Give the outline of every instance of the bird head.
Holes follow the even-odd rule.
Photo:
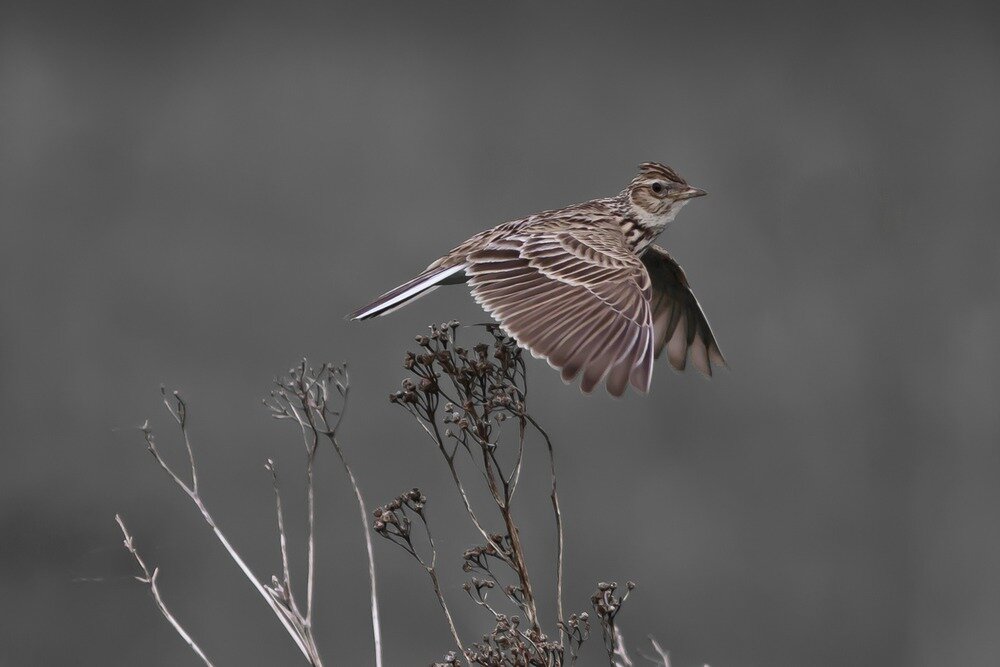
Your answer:
[[[677,213],[690,199],[705,195],[706,191],[691,186],[670,167],[657,162],[648,162],[640,165],[638,174],[625,189],[622,194],[633,208],[637,216],[646,226],[663,227],[675,217]]]

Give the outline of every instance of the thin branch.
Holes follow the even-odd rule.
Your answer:
[[[490,460],[484,455],[484,465],[486,469],[489,488],[497,502],[510,544],[511,558],[524,598],[525,612],[533,628],[539,627],[535,602],[523,548],[520,539],[519,531],[508,503],[501,500],[498,487]]]
[[[277,465],[273,459],[268,459],[265,467],[271,474],[276,506],[277,526],[279,537],[279,545],[282,563],[283,585],[287,595],[290,608],[298,615],[298,609],[294,595],[294,591],[291,580],[287,543],[287,535],[284,525],[283,508],[278,481]]]
[[[348,477],[355,494],[360,516],[366,548],[370,589],[370,604],[375,654],[376,667],[382,667],[382,644],[379,609],[377,595],[375,564],[372,541],[367,522],[368,517],[364,499],[350,467],[347,463],[342,450],[335,437],[330,437],[332,442]]]
[[[180,427],[183,437],[189,461],[191,481],[191,488],[194,493],[198,493],[198,479],[193,450],[188,434],[187,427],[187,407],[186,403],[178,392],[174,391],[172,395],[178,406],[174,409],[167,398],[165,386],[161,385],[161,392],[163,403]]]
[[[136,548],[133,537],[129,532],[121,515],[116,515],[115,519],[121,529],[124,539],[123,544],[125,549],[132,555],[143,574],[134,578],[138,581],[148,585],[150,592],[159,611],[179,635],[199,657],[207,667],[213,667],[213,664],[200,647],[182,626],[169,610],[162,598],[157,583],[159,568],[154,568],[151,573],[144,560]]]
[[[465,651],[452,616],[442,592],[441,586],[434,566],[425,567],[432,581],[433,588],[439,603],[445,616],[451,633],[456,645],[461,653]]]
[[[464,506],[471,520],[486,542],[494,547],[499,555],[508,565],[513,566],[512,562],[507,558],[504,552],[481,523],[472,507],[454,462],[453,457],[449,457],[437,424],[436,420],[429,420],[433,427],[433,433],[417,414],[411,411],[418,423],[438,446],[447,463],[453,480],[461,498]]]
[[[624,640],[621,632],[618,627],[614,627],[613,636],[613,654],[609,648],[609,656],[611,660],[612,667],[631,667],[635,666],[626,650]]]
[[[464,648],[453,619],[444,597],[436,571],[437,549],[430,528],[423,510],[421,510],[418,514],[425,528],[426,534],[431,551],[431,557],[430,564],[425,566],[432,581],[434,590],[446,619],[454,640],[460,652],[464,652]]]
[[[551,486],[550,500],[552,504],[555,520],[557,536],[557,612],[560,622],[560,644],[563,643],[564,630],[562,622],[565,617],[563,603],[564,531],[557,489],[557,479],[555,463],[554,449],[551,439],[547,433],[534,418],[526,414],[526,418],[545,440],[550,460]]]
[[[646,655],[643,651],[636,649],[639,656],[659,667],[671,667],[671,665],[667,651],[663,649],[656,639],[651,634],[647,637],[653,649],[657,654],[657,656],[652,656]]]
[[[307,567],[307,596],[305,620],[306,627],[311,627],[312,623],[313,606],[315,583],[315,504],[314,481],[314,466],[319,443],[319,432],[310,407],[310,395],[315,382],[310,383],[306,375],[307,363],[304,358],[301,363],[298,379],[307,424],[301,423],[305,438],[307,426],[309,433],[307,447],[307,532],[308,544]]]
[[[307,466],[307,522],[308,544],[307,567],[307,596],[305,620],[307,627],[312,627],[312,620],[315,580],[315,511],[314,478],[314,467],[315,449],[309,459]]]
[[[386,505],[377,508],[373,513],[375,518],[374,529],[380,535],[400,547],[414,558],[428,574],[431,580],[433,589],[444,614],[451,634],[461,654],[465,655],[465,650],[442,590],[436,571],[437,551],[424,509],[427,499],[419,489],[415,488],[394,499]],[[422,524],[431,552],[429,559],[425,559],[417,551],[412,540],[412,528],[415,521],[409,517],[412,512]]]
[[[376,577],[373,545],[368,525],[368,515],[362,493],[351,468],[347,461],[336,434],[345,413],[350,391],[350,380],[345,366],[341,367],[342,380],[337,380],[337,387],[341,394],[343,402],[335,424],[326,434],[336,452],[355,495],[360,516],[362,529],[365,540],[370,588],[370,604],[376,667],[382,667],[383,663],[380,618],[377,595]]]
[[[510,475],[506,480],[506,484],[509,488],[508,497],[508,503],[512,500],[514,494],[518,483],[523,465],[523,461],[525,438],[525,425],[523,419],[519,419],[519,429],[518,450],[516,460]]]
[[[330,441],[347,475],[356,498],[366,544],[370,590],[370,605],[376,667],[383,666],[381,630],[373,549],[367,523],[367,512],[361,491],[336,435],[346,411],[350,388],[349,376],[345,365],[338,366],[325,362],[316,373],[308,365],[304,358],[298,366],[290,371],[288,379],[277,381],[278,389],[272,392],[273,405],[264,402],[276,419],[293,419],[300,428],[308,458],[307,474],[309,535],[309,574],[307,586],[308,596],[306,618],[311,625],[313,578],[315,564],[313,531],[314,521],[313,465],[321,435]],[[331,382],[343,401],[338,411],[330,408]]]
[[[193,484],[189,487],[164,460],[155,445],[155,440],[147,422],[142,428],[148,450],[160,466],[185,493],[200,511],[203,519],[213,532],[228,554],[254,588],[266,602],[307,660],[316,667],[320,667],[321,663],[316,647],[307,628],[301,628],[290,619],[287,612],[260,581],[226,537],[218,526],[197,492],[193,489]],[[175,413],[168,404],[168,408],[186,435],[186,415],[182,413]]]

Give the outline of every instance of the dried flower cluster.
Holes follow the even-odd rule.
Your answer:
[[[579,649],[591,634],[588,613],[564,617],[562,598],[562,526],[551,441],[527,410],[526,370],[520,347],[498,327],[487,324],[486,331],[492,341],[465,348],[456,343],[460,323],[453,321],[430,327],[429,334],[415,337],[419,350],[405,354],[403,365],[409,374],[389,399],[410,413],[434,442],[445,461],[467,513],[484,540],[463,553],[462,570],[473,576],[463,586],[470,599],[492,617],[492,630],[478,641],[464,643],[455,631],[446,602],[435,583],[435,590],[446,614],[458,651],[449,653],[438,665],[460,665],[463,657],[469,664],[487,667],[558,666],[576,663]],[[557,636],[547,635],[537,611],[536,596],[512,506],[525,459],[526,442],[530,433],[536,433],[547,447],[551,471],[551,497],[557,536],[557,617],[552,624]],[[412,555],[431,573],[427,560],[416,554],[409,536],[412,513],[426,525],[424,510],[425,496],[420,495],[419,511],[411,507],[413,491],[376,510],[374,529]],[[492,519],[471,506],[464,480],[455,462],[460,453],[474,464],[492,499]],[[613,630],[613,614],[601,616],[602,628],[606,619]],[[502,530],[486,529],[489,522],[502,524]],[[504,428],[508,422],[514,430]]]
[[[624,594],[616,596],[618,586],[617,582],[608,583],[600,582],[595,593],[591,596],[591,601],[602,627],[602,633],[608,655],[613,665],[616,652],[620,651],[619,640],[620,635],[617,631],[615,620],[623,605],[636,585],[629,580],[626,585],[626,590]]]
[[[373,527],[375,532],[400,546],[423,564],[433,566],[433,554],[430,562],[425,561],[423,557],[418,554],[412,540],[411,530],[414,520],[418,520],[424,527],[430,539],[429,532],[424,515],[424,507],[428,499],[418,488],[414,488],[399,496],[383,506],[376,508],[373,512],[374,520]]]

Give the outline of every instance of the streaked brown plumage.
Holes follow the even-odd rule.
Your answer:
[[[604,380],[611,395],[621,396],[629,383],[643,393],[649,390],[653,361],[666,348],[668,360],[675,369],[684,370],[689,356],[696,369],[711,377],[713,364],[726,364],[706,318],[679,265],[653,241],[689,199],[706,194],[693,187],[670,168],[658,163],[644,163],[631,183],[618,195],[528,216],[479,233],[431,264],[424,272],[348,316],[353,320],[385,315],[442,284],[469,282],[473,296],[521,346],[559,370],[566,383],[581,375],[581,389],[588,393]]]

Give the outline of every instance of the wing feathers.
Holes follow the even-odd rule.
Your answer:
[[[648,387],[647,359],[653,336],[651,313],[648,301],[648,275],[638,258],[631,252],[618,226],[593,225],[567,236],[562,230],[509,236],[500,247],[491,245],[468,255],[468,273],[474,296],[521,345],[562,371],[563,379],[569,381],[582,372],[581,388],[588,393],[606,379],[609,392],[619,397],[630,382],[642,391]]]
[[[466,262],[442,268],[450,256],[436,262],[427,271],[353,314],[358,319],[387,313],[441,284],[468,278],[475,300],[500,322],[504,329],[535,356],[546,358],[567,383],[581,376],[581,390],[589,393],[603,382],[612,395],[621,396],[629,384],[642,393],[649,390],[653,361],[665,350],[670,366],[683,371],[688,361],[706,376],[725,361],[709,325],[679,265],[662,249],[652,245],[640,258],[635,255],[618,226],[590,221],[580,228],[516,229],[461,246]]]
[[[387,292],[368,305],[355,311],[346,317],[352,320],[362,320],[387,314],[401,307],[407,303],[437,288],[440,284],[444,284],[464,270],[464,263],[444,268],[430,268],[411,280]]]
[[[664,249],[654,245],[643,254],[641,259],[650,276],[653,295],[652,301],[653,325],[655,335],[654,356],[658,358],[665,348],[669,362],[676,370],[684,370],[689,354],[695,367],[706,376],[712,376],[712,365],[727,366],[706,317],[690,287],[682,269]]]

